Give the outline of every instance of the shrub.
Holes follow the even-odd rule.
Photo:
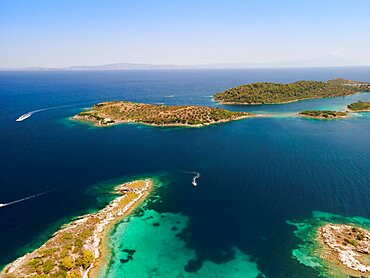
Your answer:
[[[82,255],[82,265],[84,269],[86,269],[90,266],[94,259],[94,256],[92,252],[88,250],[83,250]]]
[[[61,269],[55,273],[51,274],[50,277],[55,278],[66,278],[67,276],[67,272],[65,270]]]
[[[356,240],[352,239],[345,239],[346,242],[354,246],[358,246],[359,244]]]
[[[62,238],[64,240],[69,240],[73,239],[73,237],[72,233],[68,232],[64,232],[66,233],[63,233]]]
[[[63,269],[69,270],[75,267],[75,263],[74,262],[71,258],[67,257],[66,257],[62,259],[61,264]]]
[[[38,258],[35,258],[31,260],[27,263],[27,269],[29,273],[40,272],[41,272],[42,265],[43,263],[42,259]]]
[[[48,261],[44,262],[43,267],[43,272],[47,274],[49,273],[53,270],[54,266],[54,262],[51,260],[46,260]]]
[[[75,270],[73,272],[72,270],[69,274],[68,272],[67,278],[82,278],[82,276],[80,272],[81,271]]]
[[[60,256],[62,259],[68,256],[69,252],[67,249],[63,249],[60,254]]]

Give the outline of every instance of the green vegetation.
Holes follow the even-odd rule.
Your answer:
[[[353,103],[347,106],[350,111],[361,112],[370,112],[370,102],[367,102],[359,101],[355,103]]]
[[[87,269],[91,264],[93,262],[94,256],[92,252],[88,250],[83,250],[82,255],[82,265],[84,269]]]
[[[347,117],[347,113],[345,112],[326,110],[308,110],[300,112],[299,113],[300,116],[315,118],[330,119],[338,118],[342,118]]]
[[[82,278],[82,277],[81,273],[75,270],[73,271],[72,271],[69,273],[68,274],[66,278]]]
[[[313,81],[299,81],[292,83],[284,84],[263,82],[244,85],[232,88],[224,92],[215,94],[214,97],[215,101],[227,104],[270,104],[292,102],[306,99],[332,97],[350,95],[359,92],[370,91],[370,84],[368,83],[354,81],[338,78],[327,82]]]
[[[83,249],[84,242],[91,236],[96,224],[96,219],[91,216],[83,225],[77,226],[73,229],[62,230],[38,250],[34,252],[33,256],[23,265],[19,267],[18,271],[22,273],[22,277],[36,277],[40,278],[44,277],[67,278],[78,278],[82,277],[81,270],[86,269],[93,263],[94,257],[93,252],[89,250]],[[21,277],[7,274],[4,274],[4,277]]]
[[[0,277],[13,278],[13,277],[32,278],[45,278],[49,277],[56,278],[81,278],[95,263],[95,251],[98,250],[102,252],[102,250],[94,244],[98,237],[103,238],[108,230],[97,230],[97,225],[108,219],[113,222],[111,218],[114,217],[118,220],[122,218],[122,209],[131,206],[141,198],[139,194],[146,191],[151,187],[151,183],[147,180],[138,180],[133,182],[121,185],[117,190],[117,193],[124,196],[113,201],[116,205],[110,205],[96,213],[87,215],[74,221],[55,234],[43,245],[38,249],[26,255],[17,263],[6,266],[0,273]]]
[[[357,246],[360,244],[354,239],[349,239],[345,238],[344,240],[345,242],[350,244],[356,247]]]
[[[43,265],[43,272],[46,274],[50,273],[54,268],[55,265],[54,264],[53,260],[49,260],[51,259],[48,260],[47,259]]]
[[[66,257],[61,260],[61,264],[62,268],[68,271],[69,270],[73,269],[75,267],[75,263],[74,262],[71,258],[67,257]]]
[[[176,106],[158,105],[144,104],[121,101],[116,101],[114,102],[107,102],[94,105],[92,109],[85,111],[74,117],[74,119],[92,122],[98,125],[107,125],[116,123],[133,122],[143,123],[153,125],[186,125],[193,126],[206,125],[220,122],[229,121],[251,116],[251,114],[246,112],[234,112],[223,109],[200,106]]]

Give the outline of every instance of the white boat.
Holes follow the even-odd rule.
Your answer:
[[[0,208],[5,206],[7,204],[1,204],[0,202]]]
[[[22,115],[18,118],[15,120],[18,122],[25,120],[30,117],[31,117],[32,113],[27,113],[23,115]]]
[[[193,174],[195,175],[192,180],[192,184],[195,188],[197,185],[197,179],[200,178],[201,174],[197,172],[182,171],[180,172],[186,173]]]
[[[195,172],[193,172],[197,175],[193,177],[192,185],[195,186],[197,186],[197,184],[196,180],[200,177],[200,173]]]

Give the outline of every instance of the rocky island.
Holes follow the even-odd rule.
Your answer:
[[[360,92],[370,92],[370,83],[355,81],[339,78],[325,82],[317,81],[299,81],[286,84],[262,82],[238,86],[214,95],[214,101],[224,104],[236,105],[265,104],[274,104],[294,102],[308,99],[334,97],[351,95]]]
[[[359,101],[355,103],[353,103],[347,106],[348,110],[351,112],[370,112],[370,102],[367,102]]]
[[[361,275],[362,278],[364,274],[370,275],[370,265],[369,261],[370,247],[370,232],[362,228],[350,225],[328,223],[318,229],[318,239],[323,247],[323,251],[321,257],[325,260],[336,265],[339,263],[343,268],[344,272],[352,277],[355,275]]]
[[[298,115],[302,117],[312,118],[319,119],[333,119],[344,118],[348,117],[348,114],[345,112],[340,111],[322,110],[307,110],[305,111],[299,112]]]
[[[246,112],[234,112],[219,108],[200,106],[176,106],[162,105],[146,104],[123,101],[114,101],[110,102],[105,102],[94,105],[91,109],[84,111],[73,117],[73,119],[92,123],[98,126],[104,126],[122,123],[139,123],[157,126],[184,126],[197,127],[247,118],[252,117],[253,114]]]
[[[0,274],[1,278],[35,277],[44,278],[48,277],[69,278],[80,278],[97,277],[100,269],[109,255],[107,248],[107,235],[113,225],[121,220],[136,208],[148,195],[152,187],[152,181],[148,179],[144,180],[139,180],[123,184],[116,188],[116,192],[121,195],[112,201],[108,206],[96,213],[86,215],[81,217],[64,227],[50,238],[46,243],[36,250],[23,256],[7,266],[3,270]]]

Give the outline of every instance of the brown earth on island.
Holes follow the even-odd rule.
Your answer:
[[[312,118],[319,119],[330,119],[347,118],[348,116],[349,115],[345,112],[340,111],[322,110],[307,110],[305,111],[299,112],[298,115],[302,117]]]
[[[72,118],[74,119],[89,122],[99,126],[103,126],[121,123],[139,123],[158,126],[189,126],[196,127],[225,122],[247,118],[255,116],[253,114],[246,112],[234,112],[223,109],[203,106],[176,106],[162,105],[146,104],[123,101],[114,101],[112,102],[105,102],[94,105],[91,109],[84,111]]]
[[[366,275],[370,275],[370,232],[362,228],[351,225],[337,224],[331,224],[331,223],[323,226],[318,229],[318,240],[324,246],[321,258],[336,265],[340,265],[343,273],[352,277],[369,277]]]
[[[310,118],[323,119],[331,119],[346,118],[348,117],[348,113],[357,112],[370,112],[370,102],[358,101],[347,106],[347,111],[343,111],[321,110],[308,110],[302,111],[298,113],[298,116]]]
[[[243,85],[235,87],[214,95],[214,100],[222,104],[239,105],[264,104],[274,104],[294,102],[302,100],[352,95],[361,92],[370,92],[370,83],[337,78],[326,82],[316,81],[300,81],[285,84],[277,83],[261,82]]]
[[[116,192],[121,195],[112,201],[108,206],[96,213],[86,215],[81,217],[64,227],[53,235],[46,243],[36,250],[21,257],[12,263],[6,266],[0,274],[1,278],[17,278],[21,277],[28,278],[44,278],[48,277],[63,278],[80,278],[97,277],[101,268],[108,259],[110,254],[107,248],[107,237],[110,230],[114,224],[120,221],[134,210],[149,194],[153,185],[151,180],[148,179],[144,180],[139,180],[123,184],[116,188]]]
[[[351,112],[370,112],[370,102],[358,101],[359,102],[353,103],[347,106],[348,110]]]

